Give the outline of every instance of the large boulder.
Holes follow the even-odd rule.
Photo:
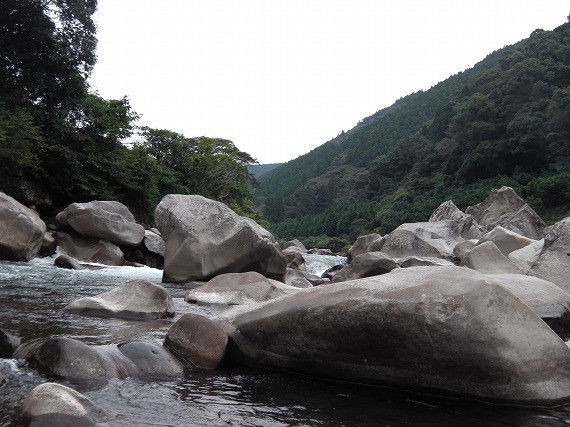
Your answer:
[[[136,246],[140,244],[144,238],[145,232],[144,227],[136,223],[135,218],[126,206],[116,201],[92,201],[87,203],[73,203],[57,214],[56,219],[60,224],[69,226],[83,236],[103,239],[111,241],[119,245]]]
[[[188,292],[185,298],[186,301],[192,303],[216,304],[239,305],[265,301],[285,295],[288,292],[286,288],[297,289],[293,287],[267,278],[256,272],[246,272],[244,273],[228,273],[217,276],[212,279],[205,284]]]
[[[557,286],[550,282],[535,277],[518,274],[493,274],[486,275],[510,291],[528,306],[558,334],[563,339],[568,339],[570,336],[570,295]]]
[[[465,396],[488,400],[528,404],[557,404],[570,399],[570,349],[533,311],[505,288],[476,272],[461,267],[417,267],[396,270],[384,275],[318,287],[266,303],[260,307],[237,315],[228,326],[233,351],[228,356],[228,362],[275,367],[354,382],[384,385]]]
[[[359,255],[354,258],[351,263],[347,265],[334,275],[331,280],[333,282],[339,282],[378,275],[387,273],[400,266],[392,259],[387,257],[380,252],[368,252]]]
[[[508,256],[509,260],[515,264],[524,274],[528,274],[533,265],[537,262],[540,255],[544,246],[544,239],[540,239],[542,240],[537,240],[530,244],[514,251],[510,252]]]
[[[221,362],[225,354],[228,341],[227,334],[225,330],[220,324],[201,315],[197,314],[185,314],[175,323],[171,326],[166,335],[164,342],[164,346],[182,362],[186,366],[207,369],[215,369]]]
[[[133,280],[101,294],[91,297],[86,297],[76,300],[64,307],[65,311],[83,315],[107,318],[118,318],[134,320],[150,320],[171,317],[175,314],[174,304],[171,296],[163,287],[144,280]]]
[[[0,260],[17,261],[28,261],[36,256],[41,247],[46,227],[45,223],[41,220],[38,214],[4,193],[0,192]]]
[[[113,378],[124,378],[131,377],[145,379],[158,379],[181,378],[183,374],[183,367],[171,354],[155,344],[145,343],[130,343],[118,345],[89,345],[70,338],[60,337],[49,337],[26,342],[19,347],[14,354],[14,358],[26,360],[41,371],[53,376],[77,383],[93,385],[101,385]]]
[[[60,251],[64,254],[81,261],[86,262],[99,263],[107,265],[116,266],[123,265],[124,261],[124,254],[118,246],[106,240],[77,237],[63,232],[57,232],[56,238]]]
[[[489,196],[483,201],[475,206],[471,206],[466,209],[466,213],[473,216],[476,222],[490,230],[497,226],[501,226],[507,229],[532,239],[541,239],[546,224],[530,206],[521,198],[516,193],[511,187],[504,186],[499,189],[492,190]]]
[[[559,286],[570,293],[570,216],[548,228],[544,238],[544,244],[538,257],[529,270],[528,274],[536,276],[552,282]]]
[[[54,383],[43,383],[34,388],[22,403],[22,415],[23,419],[27,425],[38,427],[65,426],[95,426],[110,420],[111,416],[104,410],[96,405],[85,396],[70,388],[60,384]]]
[[[354,243],[349,249],[347,259],[349,263],[354,258],[359,255],[370,251],[369,247],[372,242],[382,239],[382,235],[375,233],[371,233],[363,236],[359,236]]]
[[[502,253],[496,245],[492,241],[488,241],[476,246],[472,250],[467,253],[461,262],[461,265],[486,274],[519,274],[523,272],[517,267],[506,257]]]
[[[455,246],[465,240],[462,235],[468,225],[464,220],[443,220],[435,222],[406,223],[401,225],[393,231],[384,237],[384,241],[380,251],[391,258],[403,258],[411,256],[431,257],[449,259],[453,259],[453,250]]]
[[[497,226],[487,233],[479,240],[478,244],[480,244],[491,240],[499,249],[503,255],[507,256],[512,252],[520,249],[536,241],[504,228],[501,226]]]
[[[446,220],[452,220],[464,222],[466,224],[463,231],[463,236],[468,239],[479,238],[486,232],[486,229],[474,221],[472,216],[467,214],[462,211],[450,200],[442,203],[432,214],[429,219],[429,222],[436,222]]]
[[[92,382],[96,384],[101,384],[114,377],[120,377],[114,362],[104,356],[94,347],[73,339],[62,337],[50,337],[27,341],[19,347],[14,354],[14,359],[23,359],[31,363],[41,371],[57,377],[79,382]]]
[[[196,195],[166,195],[155,209],[155,221],[166,243],[163,280],[177,282],[209,279],[219,274],[233,272],[256,271],[270,277],[281,278],[285,274],[286,262],[283,254],[272,235],[252,220],[238,215],[224,204]]]
[[[307,249],[304,244],[300,241],[296,239],[292,240],[284,243],[282,247],[283,250],[289,249],[299,253],[307,253]]]
[[[319,277],[302,271],[297,269],[287,268],[286,273],[284,277],[284,283],[290,286],[298,288],[310,288],[314,284],[318,285],[323,283],[323,279]],[[309,281],[307,277],[311,278],[313,281]]]

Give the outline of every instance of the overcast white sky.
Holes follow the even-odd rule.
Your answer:
[[[475,1],[445,0],[286,0],[100,0],[95,18],[98,28],[98,60],[91,79],[92,86],[105,98],[129,97],[133,107],[142,117],[139,124],[174,131],[190,136],[226,137],[263,163],[284,162],[299,156],[355,125],[359,120],[392,103],[397,99],[420,89],[427,89],[452,74],[470,67],[492,51],[526,37],[536,28],[551,29],[565,22],[570,9],[568,1],[483,0]]]

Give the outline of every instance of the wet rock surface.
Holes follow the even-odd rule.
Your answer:
[[[76,314],[108,318],[112,317],[136,320],[150,320],[171,317],[175,314],[174,304],[171,296],[163,287],[144,280],[137,280],[128,282],[100,295],[78,299],[67,305],[64,310]]]

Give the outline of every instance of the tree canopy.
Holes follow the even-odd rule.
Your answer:
[[[33,205],[45,216],[51,216],[69,203],[99,199],[118,200],[128,205],[140,220],[150,222],[154,208],[166,193],[195,193],[220,200],[244,214],[257,215],[249,188],[251,178],[245,165],[256,161],[241,151],[229,140],[210,138],[189,138],[170,131],[136,127],[140,116],[132,108],[128,99],[107,100],[90,91],[87,79],[95,63],[96,35],[92,16],[97,6],[97,0],[0,0],[0,128],[0,189],[25,203]]]

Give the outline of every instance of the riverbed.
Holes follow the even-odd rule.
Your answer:
[[[533,426],[570,425],[570,405],[558,408],[523,408],[441,398],[397,390],[377,388],[331,382],[317,378],[260,369],[227,369],[211,372],[196,370],[188,373],[186,378],[175,381],[147,382],[131,379],[110,381],[105,387],[98,389],[85,389],[66,382],[61,382],[79,390],[100,406],[112,413],[116,425],[231,426],[403,426],[479,425],[492,426],[518,425]],[[145,279],[155,283],[161,283],[162,271],[150,268],[87,266],[82,270],[64,270],[53,267],[53,258],[44,258],[25,263],[0,263],[0,328],[20,336],[24,340],[52,335],[67,336],[89,344],[114,344],[132,341],[161,343],[168,328],[184,313],[195,312],[210,316],[220,312],[222,307],[186,304],[183,299],[188,287],[183,285],[164,284],[174,298],[177,313],[174,319],[144,322],[84,317],[62,312],[62,308],[74,299],[100,293],[132,279]],[[36,385],[53,379],[44,376],[19,361],[0,358],[0,372],[7,380],[0,388],[0,426],[19,425],[18,413],[21,401]]]

